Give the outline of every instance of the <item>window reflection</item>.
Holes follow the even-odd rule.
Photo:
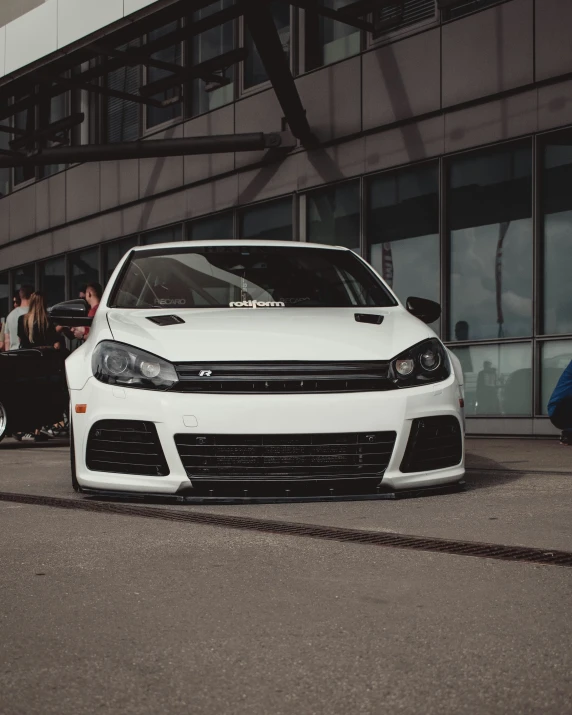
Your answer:
[[[541,350],[541,390],[542,414],[546,416],[548,402],[557,383],[564,370],[568,365],[572,359],[572,341],[568,341],[558,340],[558,341],[543,343]]]
[[[368,238],[371,248],[371,263],[393,289],[401,300],[405,301],[409,296],[417,296],[440,302],[439,214],[438,165],[432,164],[412,169],[406,169],[381,175],[373,179],[368,186]],[[433,324],[433,328],[438,331],[438,324]]]
[[[317,68],[349,57],[360,52],[361,38],[360,31],[350,25],[326,18],[310,10],[305,10],[306,38],[306,70]],[[322,4],[330,9],[337,10],[353,2],[353,0],[323,0]]]
[[[35,264],[30,264],[17,268],[12,272],[13,278],[13,286],[16,291],[23,286],[30,286],[35,289],[36,280],[35,277]]]
[[[193,66],[226,53],[234,49],[234,32],[235,24],[232,20],[195,36],[193,40]],[[210,111],[233,101],[234,95],[234,84],[235,70],[234,66],[225,70],[225,77],[231,81],[227,84],[220,87],[209,85],[202,79],[193,80],[192,93],[192,110],[194,115]],[[233,0],[219,0],[206,7],[193,13],[193,18],[196,22],[233,5]]]
[[[360,192],[359,181],[339,185],[323,190],[315,191],[307,195],[307,242],[344,246],[359,251],[360,243]]]
[[[181,115],[181,103],[180,101],[163,108],[147,106],[146,111],[146,125],[148,129],[171,120]],[[174,65],[182,65],[182,42],[177,42],[152,54],[151,58]],[[179,26],[178,22],[173,22],[149,33],[147,37],[147,42],[152,43],[164,36],[173,33]],[[172,73],[164,69],[148,66],[147,71],[147,84],[171,76]],[[177,97],[180,93],[180,87],[176,85],[153,97],[159,101],[163,101]]]
[[[70,299],[79,298],[80,292],[84,292],[86,285],[91,282],[100,282],[99,269],[99,252],[98,247],[86,250],[69,254],[70,278]]]
[[[7,271],[0,274],[0,323],[5,320],[12,307],[12,303],[10,299],[9,290],[9,275]],[[0,350],[2,349],[1,345],[2,345],[0,340]]]
[[[460,320],[469,325],[471,339],[502,338],[528,335],[532,333],[532,171],[530,146],[490,153],[466,156],[453,160],[449,166],[449,222],[451,246],[451,278],[450,333]]]
[[[148,232],[141,235],[141,245],[149,245],[161,243],[181,241],[182,239],[182,227],[180,223],[175,225]]]
[[[268,240],[292,240],[293,236],[292,211],[292,198],[262,203],[243,210],[240,216],[240,238],[250,238]]]
[[[543,193],[542,205],[544,217],[544,273],[543,278],[544,298],[543,333],[548,334],[572,333],[572,282],[571,277],[572,255],[572,183],[572,137],[568,136],[547,145],[544,150]]]
[[[234,238],[233,223],[233,218],[232,214],[224,214],[194,221],[187,225],[187,240],[215,240],[230,239]]]
[[[105,101],[106,127],[106,141],[111,142],[133,141],[141,137],[140,124],[141,110],[138,104],[114,97],[107,97]],[[131,94],[137,94],[141,83],[141,75],[142,71],[140,66],[126,66],[107,74],[106,85],[111,89]],[[126,50],[130,48],[139,48],[141,43],[139,38],[125,45],[120,46],[118,50]]]
[[[465,378],[465,407],[467,416],[480,415],[530,415],[532,410],[532,352],[530,343],[524,344],[501,344],[451,348],[461,362]]]
[[[256,48],[249,31],[245,27],[245,46],[248,51],[248,55],[244,63],[244,88],[247,89],[262,83],[268,80],[268,76]],[[290,43],[291,39],[290,28],[290,8],[288,3],[285,3],[280,0],[271,0],[270,5],[270,10],[275,23],[284,53],[289,59],[290,53]]]
[[[118,263],[129,250],[138,244],[138,240],[136,236],[133,236],[108,244],[104,246],[104,279],[107,284]]]
[[[40,266],[40,281],[41,289],[45,296],[49,307],[65,300],[65,273],[66,265],[65,258],[62,256],[43,262]]]

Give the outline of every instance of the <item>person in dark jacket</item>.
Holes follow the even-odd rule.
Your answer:
[[[28,313],[19,317],[18,324],[18,336],[20,339],[20,349],[41,348],[50,348],[61,349],[61,340],[54,327],[50,323],[47,311],[47,305],[45,297],[40,292],[36,292],[31,295]]]
[[[562,431],[560,442],[565,445],[572,446],[572,360],[561,376],[552,394],[548,404],[548,415],[553,425]]]

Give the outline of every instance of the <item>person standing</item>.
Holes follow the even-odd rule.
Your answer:
[[[50,322],[47,310],[47,303],[45,298],[40,292],[35,292],[30,296],[29,308],[26,314],[20,316],[18,320],[18,334],[21,349],[42,348],[52,347],[56,349],[61,349],[61,341],[55,329]]]
[[[90,307],[88,314],[88,317],[93,318],[97,311],[102,296],[103,290],[102,286],[98,283],[91,283],[86,286],[85,293],[85,299]],[[80,339],[85,339],[88,337],[90,329],[87,327],[80,326],[73,330],[75,338]]]
[[[20,344],[20,340],[18,336],[18,322],[21,317],[28,313],[30,299],[34,289],[31,286],[27,285],[21,287],[18,293],[20,304],[13,309],[9,314],[6,321],[6,326],[4,340],[4,346],[5,350],[15,350],[19,348]]]
[[[548,403],[548,415],[552,424],[558,429],[562,431],[560,440],[561,444],[568,446],[572,446],[572,360],[559,379]]]

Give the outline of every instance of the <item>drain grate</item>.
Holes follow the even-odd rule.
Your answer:
[[[567,567],[572,567],[572,552],[534,548],[398,534],[380,531],[370,531],[287,522],[213,513],[177,510],[140,505],[80,499],[64,498],[0,492],[0,501],[4,501],[61,508],[182,522],[269,533],[395,548],[510,561]]]

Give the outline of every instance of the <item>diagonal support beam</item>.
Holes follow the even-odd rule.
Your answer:
[[[258,0],[243,0],[242,6],[245,20],[267,75],[270,80],[289,127],[293,134],[305,145],[310,145],[316,143],[312,132],[293,77],[291,73],[288,59],[283,50],[279,35],[270,11],[269,3]]]

